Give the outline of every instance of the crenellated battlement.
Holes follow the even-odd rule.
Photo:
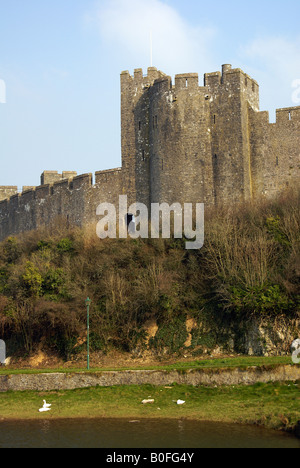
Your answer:
[[[143,73],[143,69],[139,68],[134,70],[134,75],[130,75],[129,71],[123,71],[121,74],[121,86],[128,85],[141,85],[146,89],[154,84],[155,80],[162,78],[166,75],[155,67],[148,67],[146,76]]]
[[[276,123],[270,123],[268,111],[259,112],[259,84],[241,69],[225,63],[220,71],[205,74],[203,84],[199,85],[199,73],[184,73],[175,75],[175,79],[154,67],[149,67],[145,76],[141,68],[136,68],[131,76],[128,70],[121,73],[121,121],[122,167],[78,175],[76,171],[43,171],[39,186],[24,186],[21,193],[16,186],[0,186],[0,240],[10,235],[32,230],[55,222],[58,218],[67,225],[82,226],[89,224],[96,226],[98,219],[96,213],[97,205],[106,202],[118,205],[120,195],[128,195],[128,203],[140,202],[149,205],[153,203],[204,203],[208,205],[239,202],[257,197],[273,195],[292,184],[299,183],[300,157],[300,106],[276,109]]]
[[[187,74],[179,74],[175,75],[175,91],[179,91],[183,89],[194,90],[196,90],[199,86],[199,77],[198,73],[189,73]]]
[[[123,86],[130,85],[141,85],[143,89],[148,89],[153,86],[157,86],[162,83],[169,86],[177,91],[185,89],[196,90],[199,86],[199,77],[198,73],[187,73],[175,75],[175,84],[173,87],[171,77],[153,67],[148,67],[146,76],[143,74],[143,70],[141,68],[133,70],[135,74],[131,75],[128,70],[121,73],[121,83]],[[259,86],[256,80],[252,79],[249,75],[239,68],[232,69],[231,64],[222,65],[222,72],[218,71],[204,74],[204,87],[215,88],[224,85],[236,86],[238,90],[241,84],[248,92],[259,93]]]
[[[0,186],[0,201],[7,199],[14,195],[18,193],[18,187],[16,186]]]
[[[18,192],[18,187],[14,186],[10,187],[0,186],[0,196],[2,191],[4,197],[0,202],[3,203],[0,207],[7,206],[12,203],[15,207],[22,203],[26,203],[35,200],[40,200],[45,199],[62,191],[63,190],[67,191],[79,190],[93,186],[93,176],[91,173],[79,175],[75,177],[69,178],[65,177],[66,174],[71,175],[78,174],[75,172],[64,172],[58,175],[58,171],[45,171],[41,176],[41,181],[44,182],[49,180],[49,179],[53,181],[52,183],[47,183],[34,187],[30,187],[24,186],[21,193]],[[61,180],[55,180],[58,176],[62,176]],[[99,171],[98,176],[98,178],[102,171]],[[112,172],[110,171],[104,171],[102,172]]]
[[[0,200],[0,240],[11,234],[17,234],[23,231],[34,230],[40,226],[52,222],[58,215],[67,222],[71,222],[76,225],[83,225],[85,207],[88,214],[89,206],[88,200],[94,195],[100,192],[105,185],[105,192],[108,191],[104,181],[101,178],[102,171],[97,172],[95,178],[96,182],[93,186],[93,174],[89,173],[74,176],[76,172],[67,171],[60,174],[56,171],[44,171],[41,177],[41,182],[53,182],[33,187],[23,187],[23,191],[19,193],[16,187],[2,187],[3,192],[6,196],[5,200]],[[103,171],[103,173],[108,175],[112,173],[111,171]],[[96,216],[92,211],[91,216]]]
[[[209,73],[205,74],[204,79],[204,85],[212,89],[213,90],[217,90],[221,87],[231,86],[231,91],[235,88],[239,91],[241,90],[245,92],[253,94],[258,95],[259,91],[259,86],[256,80],[250,77],[249,75],[239,68],[232,69],[231,65],[227,64],[222,66],[222,73],[218,71],[218,72]]]
[[[204,79],[203,86],[199,86],[199,77],[198,73],[185,73],[175,75],[175,82],[173,85],[171,77],[153,67],[149,67],[145,76],[142,69],[135,69],[133,76],[127,71],[121,72],[121,84],[122,100],[127,96],[129,104],[141,98],[150,90],[152,94],[156,94],[173,93],[169,100],[170,104],[176,102],[178,96],[185,92],[191,94],[196,93],[203,96],[217,98],[223,95],[232,96],[232,94],[239,96],[242,92],[246,99],[255,110],[259,111],[259,87],[258,83],[240,68],[234,68],[229,64],[224,64],[221,71],[205,74]]]
[[[300,107],[291,107],[276,109],[276,122],[270,122],[270,117],[268,111],[257,112],[251,115],[257,121],[255,122],[260,122],[260,125],[269,125],[273,127],[280,126],[285,126],[289,124],[295,124],[300,122]]]
[[[60,174],[56,171],[44,171],[41,176],[41,185],[54,184],[52,183],[66,179],[71,179],[77,176],[77,172],[73,171],[65,171]]]
[[[282,108],[276,110],[276,123],[282,124],[280,123],[295,122],[300,122],[300,106],[296,107]]]

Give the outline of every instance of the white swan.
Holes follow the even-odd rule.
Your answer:
[[[182,405],[186,402],[184,401],[179,399],[178,401],[177,399],[177,405]]]
[[[40,413],[50,411],[51,409],[52,404],[51,406],[51,404],[47,404],[45,400],[43,400],[43,404],[44,403],[42,408],[39,409],[39,411]]]
[[[39,412],[46,412],[51,410],[51,408],[41,408],[40,407]]]

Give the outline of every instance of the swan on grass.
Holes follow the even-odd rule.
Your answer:
[[[39,412],[46,412],[51,410],[51,408],[41,408],[40,407]]]
[[[43,404],[44,403],[42,408],[39,409],[39,411],[40,413],[50,411],[51,409],[51,404],[47,404],[45,400],[43,400]]]

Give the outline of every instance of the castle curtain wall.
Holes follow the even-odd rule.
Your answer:
[[[269,124],[269,112],[259,112],[259,87],[256,81],[239,69],[232,69],[230,65],[223,65],[222,72],[205,73],[204,86],[199,86],[197,73],[176,75],[174,84],[170,77],[153,67],[148,68],[146,76],[141,69],[136,69],[132,77],[128,71],[121,73],[121,126],[122,168],[96,172],[94,182],[92,174],[78,175],[72,171],[66,171],[60,174],[56,171],[46,171],[42,174],[40,187],[23,187],[23,192],[19,194],[17,186],[0,187],[0,241],[10,235],[17,234],[60,222],[68,226],[96,226],[98,221],[96,211],[99,203],[111,203],[118,207],[119,195],[128,195],[128,206],[135,202],[143,203],[150,208],[150,203],[203,203],[207,205],[235,203],[263,196],[273,196],[290,185],[299,184],[300,154],[300,107],[277,109],[276,123]]]

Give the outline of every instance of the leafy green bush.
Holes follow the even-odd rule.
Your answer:
[[[258,314],[266,315],[280,314],[292,309],[294,307],[294,303],[278,285],[264,285],[260,286],[256,286],[251,288],[244,289],[233,287],[231,298],[233,306],[238,312]]]
[[[102,241],[92,232],[81,229],[67,229],[58,224],[56,230],[45,229],[26,235],[11,237],[0,244],[0,329],[4,339],[12,339],[17,336],[24,352],[29,353],[43,341],[54,352],[68,358],[81,350],[76,341],[86,332],[86,299],[88,295],[92,300],[90,315],[91,349],[106,352],[111,348],[128,351],[142,349],[146,341],[144,324],[150,319],[159,324],[158,334],[148,342],[152,350],[171,353],[181,352],[188,336],[185,321],[186,314],[206,326],[192,331],[192,346],[211,348],[222,339],[226,340],[226,331],[219,333],[226,320],[237,323],[237,328],[251,316],[273,317],[281,314],[288,319],[299,316],[300,276],[300,223],[299,194],[296,192],[277,200],[257,202],[234,207],[215,207],[206,213],[205,244],[200,251],[186,251],[181,240],[148,239],[134,240],[109,239]]]
[[[3,250],[7,263],[15,263],[20,257],[22,252],[21,247],[18,241],[15,237],[9,237],[3,244]]]
[[[281,220],[279,216],[275,216],[277,217],[271,217],[267,218],[266,223],[266,224],[268,231],[274,238],[279,244],[286,246],[291,246],[291,244],[288,239],[286,234],[284,232],[281,225]]]
[[[61,253],[73,253],[74,251],[74,241],[69,238],[64,238],[59,241],[57,245],[57,250]]]
[[[27,290],[29,295],[33,297],[40,297],[42,293],[43,278],[42,277],[39,271],[32,262],[28,261],[26,264],[25,268],[25,272],[22,276],[22,278],[24,285]]]
[[[45,275],[42,283],[43,295],[47,297],[48,299],[57,300],[63,299],[68,297],[66,289],[66,279],[64,270],[61,268],[50,268]]]
[[[174,319],[160,324],[157,332],[154,338],[151,338],[149,342],[149,347],[155,350],[160,353],[165,352],[170,353],[168,354],[179,353],[184,347],[184,345],[188,337],[188,334],[186,328],[186,315],[172,317]]]

